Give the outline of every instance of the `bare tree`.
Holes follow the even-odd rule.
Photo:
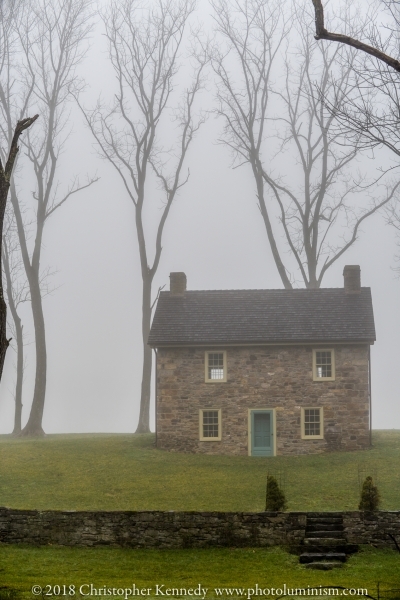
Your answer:
[[[17,361],[16,366],[16,378],[14,398],[15,404],[13,435],[20,435],[22,428],[22,398],[24,367],[24,347],[23,324],[18,309],[21,304],[30,300],[29,289],[28,283],[23,273],[24,269],[21,256],[15,224],[15,219],[12,210],[8,209],[6,212],[6,224],[3,235],[3,245],[2,249],[3,269],[5,276],[8,304],[11,314],[12,320],[9,324],[9,328],[15,340],[16,344]]]
[[[194,2],[190,0],[157,0],[149,8],[137,8],[135,0],[114,1],[103,16],[109,50],[109,56],[116,78],[118,90],[110,108],[99,102],[93,111],[84,111],[88,125],[98,145],[100,154],[114,167],[134,207],[136,234],[139,250],[142,284],[142,324],[143,360],[140,411],[137,433],[149,432],[149,416],[152,362],[151,348],[147,345],[152,311],[152,283],[160,262],[164,228],[173,202],[178,192],[188,179],[182,172],[187,152],[195,134],[203,122],[205,117],[193,117],[195,99],[202,87],[202,74],[207,58],[200,53],[191,55],[194,73],[190,84],[183,93],[180,101],[172,97],[177,81],[183,39],[189,18],[194,9]],[[148,189],[153,177],[159,181],[163,204],[156,228],[154,247],[149,252],[151,231],[144,228],[144,213],[155,195]],[[176,123],[175,133],[168,134],[167,127],[171,121]],[[174,101],[174,111],[169,105]]]
[[[262,149],[265,133],[267,110],[270,98],[270,85],[272,69],[280,48],[289,30],[282,12],[281,4],[268,0],[249,0],[245,2],[238,0],[212,0],[217,30],[227,43],[225,48],[219,45],[214,47],[212,64],[218,79],[218,107],[217,112],[225,121],[223,136],[223,141],[232,151],[236,164],[247,163],[251,166],[255,181],[259,206],[274,260],[284,286],[289,290],[292,285],[277,245],[265,196],[265,183],[263,175]],[[230,70],[231,63],[235,65],[240,76]]]
[[[353,87],[340,107],[333,107],[328,100],[327,108],[335,117],[348,144],[353,143],[355,137],[367,148],[386,147],[397,156],[400,156],[400,109],[399,80],[400,62],[386,53],[389,49],[399,55],[400,27],[400,17],[398,3],[393,0],[383,3],[395,23],[386,23],[382,33],[379,28],[377,14],[373,21],[369,17],[369,25],[362,28],[370,44],[360,42],[355,38],[348,35],[330,33],[325,28],[323,8],[320,0],[315,0],[316,30],[315,40],[325,39],[347,45],[362,51],[356,53],[358,60],[349,65],[353,73]]]
[[[0,279],[0,379],[2,375],[5,357],[9,342],[6,334],[7,310],[4,297],[1,261],[4,255],[2,242],[4,218],[12,174],[19,150],[19,139],[23,131],[29,128],[39,116],[37,115],[31,118],[20,119],[14,129],[14,115],[9,114],[9,118],[4,119],[5,113],[1,111],[2,122],[0,126],[0,132],[4,134],[0,146]],[[3,106],[3,100],[10,102],[12,95],[12,71],[15,49],[14,45],[16,36],[15,27],[15,19],[18,12],[18,3],[12,0],[5,0],[0,6],[0,76],[5,79],[5,88],[0,81],[0,101]],[[22,115],[27,107],[24,106]]]
[[[277,122],[284,125],[284,133],[276,133],[281,143],[279,152],[286,152],[286,165],[291,164],[289,171],[293,173],[299,164],[302,181],[301,187],[287,183],[288,175],[277,177],[269,165],[264,170],[263,175],[279,205],[280,221],[288,247],[295,259],[303,281],[307,288],[319,288],[326,271],[356,242],[363,222],[389,203],[397,190],[397,186],[389,186],[379,200],[368,197],[372,180],[363,173],[357,174],[356,161],[365,145],[360,136],[353,135],[353,143],[349,145],[347,137],[337,130],[335,116],[346,104],[348,96],[354,90],[353,69],[355,51],[345,51],[332,43],[321,47],[313,42],[308,11],[298,4],[295,15],[295,26],[299,40],[290,58],[286,63],[286,79],[284,91],[278,93],[281,106],[285,108],[286,115],[278,117]],[[328,102],[331,110],[325,110]]]
[[[90,0],[40,0],[29,4],[25,3],[16,28],[18,33],[19,54],[18,58],[19,96],[24,105],[37,107],[41,115],[41,127],[25,141],[25,152],[33,169],[36,184],[33,196],[35,203],[34,244],[30,254],[27,240],[32,231],[27,232],[24,227],[20,195],[16,184],[11,186],[11,200],[14,211],[22,258],[29,285],[35,334],[36,364],[35,386],[29,420],[22,431],[23,435],[43,435],[42,422],[46,389],[47,363],[46,340],[41,288],[41,258],[44,230],[51,216],[71,197],[97,180],[92,178],[82,185],[76,176],[65,190],[57,179],[60,157],[70,133],[68,129],[68,100],[81,83],[75,70],[87,51],[85,42],[92,27]],[[0,97],[1,108],[9,124],[13,113],[18,110],[13,81],[4,82],[8,92]]]
[[[0,157],[0,240],[2,240],[4,215],[5,211],[12,173],[15,162],[19,149],[18,142],[22,132],[30,127],[38,117],[38,114],[33,117],[18,121],[13,134],[10,148],[7,159],[3,168],[3,162]],[[6,335],[7,309],[4,298],[3,284],[1,275],[0,280],[0,379],[2,375],[5,357],[9,342]],[[0,265],[0,275],[1,273],[1,263]]]
[[[358,196],[367,192],[360,188],[361,178],[354,177],[351,167],[362,148],[355,138],[353,146],[346,148],[333,126],[334,115],[324,108],[328,98],[335,109],[341,107],[353,85],[351,77],[354,56],[348,52],[345,62],[339,48],[330,46],[319,48],[312,38],[306,10],[298,4],[294,20],[297,44],[285,66],[285,87],[278,92],[278,85],[271,86],[271,68],[285,33],[280,8],[264,0],[236,1],[215,0],[213,4],[218,31],[227,42],[227,48],[214,51],[214,69],[219,79],[218,112],[225,122],[223,141],[233,152],[236,166],[245,163],[251,165],[255,180],[260,211],[264,221],[273,256],[284,286],[290,289],[293,280],[278,248],[277,239],[283,236],[307,288],[319,288],[327,270],[357,239],[361,223],[390,201],[396,191],[390,188],[380,201],[359,202]],[[273,159],[268,158],[272,153],[274,135],[279,141],[278,158],[285,154],[285,174],[279,175]],[[267,105],[272,93],[279,98],[280,113],[272,119],[268,118]],[[241,81],[227,69],[234,59],[241,71]],[[278,204],[278,220],[274,227],[271,217],[274,213],[273,200]],[[273,121],[278,124],[276,133],[272,133]],[[296,182],[291,181],[297,169]]]
[[[377,12],[370,20],[369,25],[362,30],[366,41],[362,41],[356,36],[352,36],[345,33],[331,33],[325,26],[324,10],[321,0],[313,0],[315,15],[316,40],[326,40],[349,46],[357,50],[359,59],[353,66],[354,85],[353,92],[347,95],[346,102],[336,109],[328,102],[326,107],[334,116],[341,134],[345,136],[347,145],[353,144],[356,137],[365,148],[372,149],[385,147],[391,152],[395,159],[393,163],[382,168],[383,175],[399,167],[398,158],[400,154],[400,105],[399,82],[400,63],[399,59],[400,19],[399,2],[395,0],[383,0],[378,7],[384,8],[385,22],[380,25]],[[389,204],[386,211],[386,219],[388,224],[400,229],[399,199],[395,196],[395,201]]]

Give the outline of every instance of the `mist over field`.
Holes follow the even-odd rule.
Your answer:
[[[73,196],[51,215],[44,231],[41,265],[51,273],[43,300],[47,347],[47,385],[43,424],[45,433],[135,432],[139,415],[142,366],[141,320],[142,282],[133,203],[110,161],[101,159],[95,142],[74,99],[69,100],[63,114],[68,134],[59,159],[57,179],[66,190],[78,175],[82,184],[92,179],[94,183]],[[284,287],[275,264],[258,206],[254,178],[249,164],[237,165],[223,140],[223,120],[215,114],[217,82],[210,64],[204,69],[204,83],[194,103],[196,114],[206,117],[189,147],[182,171],[182,179],[190,178],[178,191],[165,224],[160,262],[152,284],[152,301],[161,287],[169,288],[169,273],[175,271],[186,272],[189,290],[242,289],[280,289]],[[356,241],[325,273],[321,287],[343,287],[343,266],[361,265],[361,285],[371,287],[378,340],[372,348],[372,424],[374,429],[400,429],[400,411],[398,373],[400,326],[400,281],[395,271],[397,247],[396,229],[386,224],[383,212],[378,212],[361,224]],[[78,67],[81,106],[93,110],[97,101],[112,102],[119,89],[110,63],[102,18],[94,14],[87,52]],[[272,93],[265,128],[265,156],[273,174],[291,186],[301,185],[298,157],[288,148],[282,149],[274,134],[285,129],[282,123],[283,101]],[[174,107],[192,74],[193,60],[188,54],[188,43],[194,39],[188,28],[180,55],[181,68],[169,102],[169,117],[163,121],[160,134],[166,154],[179,130]],[[25,341],[22,424],[26,423],[31,407],[35,375],[35,340],[30,302],[19,305]],[[36,237],[31,226],[36,214],[32,192],[36,186],[30,158],[22,144],[16,179],[28,232],[28,245],[31,251]],[[359,187],[378,177],[381,169],[396,167],[396,159],[387,149],[363,150],[352,164],[348,181],[358,181]],[[16,347],[14,339],[7,352],[0,390],[0,434],[13,431]],[[143,220],[148,241],[148,254],[153,261],[157,223],[166,204],[161,184],[153,174],[145,185],[150,201],[144,209]],[[271,75],[270,88],[279,92],[285,86],[285,59],[296,69],[298,37],[293,27],[281,48]],[[288,267],[294,287],[305,287],[279,225],[279,210],[270,208],[277,245]],[[211,5],[201,0],[190,18],[193,27],[199,27],[204,38],[214,35]],[[375,187],[367,187],[353,198],[356,210],[368,199],[382,197],[387,189],[382,181]],[[337,242],[346,234],[348,212],[338,221]],[[399,178],[398,169],[394,168],[384,181],[390,186]],[[149,420],[154,431],[154,381]],[[237,82],[241,79],[232,63],[229,71]],[[38,114],[37,131],[43,126],[43,115]],[[289,14],[291,2],[284,2],[284,8]]]

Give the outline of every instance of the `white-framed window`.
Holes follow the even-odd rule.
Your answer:
[[[324,439],[323,407],[301,407],[301,435],[302,439]]]
[[[199,414],[200,436],[199,436],[201,441],[221,441],[221,409],[207,408],[209,409],[200,409]]]
[[[226,351],[206,351],[205,354],[205,382],[210,383],[227,382]]]
[[[313,349],[313,381],[331,381],[335,380],[335,354],[334,349]]]

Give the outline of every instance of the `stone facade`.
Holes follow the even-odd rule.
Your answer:
[[[0,544],[56,545],[89,547],[98,546],[108,546],[138,548],[166,548],[249,547],[286,546],[298,548],[304,540],[307,516],[307,512],[276,513],[272,512],[250,513],[149,511],[135,512],[76,512],[19,510],[0,508]],[[342,512],[347,541],[356,544],[372,544],[378,547],[396,548],[390,534],[400,542],[400,511],[378,511],[373,513],[353,512]],[[317,513],[327,516],[333,513]]]
[[[322,346],[300,345],[223,347],[216,350],[226,351],[227,382],[205,382],[205,351],[213,351],[213,348],[161,347],[157,350],[157,399],[156,414],[157,448],[185,452],[245,455],[249,454],[249,410],[272,409],[275,421],[275,455],[319,453],[332,450],[357,450],[369,447],[369,345],[326,345]],[[334,348],[336,371],[334,381],[313,381],[312,366],[312,349]],[[222,441],[199,441],[199,409],[221,409]],[[323,408],[324,439],[301,439],[301,408]]]

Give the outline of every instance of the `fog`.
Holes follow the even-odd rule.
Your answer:
[[[68,202],[51,218],[44,237],[43,263],[56,271],[50,283],[55,290],[44,299],[48,356],[48,381],[43,426],[46,433],[89,432],[132,432],[136,429],[139,411],[141,376],[141,277],[135,229],[134,207],[112,167],[98,157],[90,134],[77,107],[71,104],[71,134],[62,159],[61,178],[69,182],[73,176],[98,173],[100,180]],[[222,127],[221,121],[211,114],[194,141],[186,161],[191,175],[173,205],[165,229],[161,261],[154,281],[153,297],[161,286],[169,287],[169,272],[185,271],[189,290],[283,288],[273,260],[257,204],[254,181],[249,166],[233,169],[227,148],[217,143]],[[362,285],[371,287],[378,340],[372,348],[372,404],[374,428],[400,428],[400,410],[398,378],[398,341],[400,337],[400,281],[394,272],[396,247],[395,230],[386,225],[379,213],[364,223],[357,243],[329,269],[323,281],[323,287],[342,287],[344,264],[360,264]],[[83,98],[85,106],[93,106],[99,94],[109,95],[113,77],[108,61],[100,20],[91,39],[91,47],[80,71],[87,84]],[[14,411],[15,349],[9,347],[0,390],[0,433],[12,432]],[[23,425],[29,416],[35,370],[34,337],[30,308],[27,303],[21,311],[26,343],[26,362],[23,397]],[[149,230],[163,205],[158,188],[153,184],[154,204],[145,219]],[[213,106],[214,88],[211,73],[206,88],[202,93],[200,103],[205,109]],[[208,4],[201,2],[199,17],[209,26]],[[376,169],[391,158],[377,150],[374,164]],[[30,179],[27,174],[24,189],[28,199]],[[151,413],[151,425],[154,430],[154,398]],[[281,249],[285,249],[284,240],[277,238]]]

